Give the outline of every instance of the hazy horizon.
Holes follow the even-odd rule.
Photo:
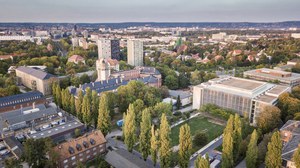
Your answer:
[[[300,11],[298,8],[300,5],[300,0],[254,0],[250,1],[244,0],[224,0],[220,1],[216,0],[191,0],[187,1],[177,0],[153,0],[149,1],[133,0],[112,0],[108,1],[104,0],[88,0],[84,1],[78,0],[50,0],[28,0],[24,1],[20,0],[0,0],[1,5],[0,10],[0,22],[11,22],[15,23],[19,22],[38,23],[107,23],[142,22],[230,22],[249,22],[262,23],[269,22],[300,21]]]

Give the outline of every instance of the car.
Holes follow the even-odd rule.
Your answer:
[[[6,148],[6,146],[2,143],[0,143],[0,150],[2,150]]]
[[[0,155],[2,156],[6,155],[10,153],[10,151],[6,149],[0,151]]]

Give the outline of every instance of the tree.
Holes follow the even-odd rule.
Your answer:
[[[133,104],[130,104],[128,109],[127,112],[125,119],[124,131],[125,139],[124,141],[127,147],[129,152],[132,152],[134,144],[135,144],[136,136],[136,125],[135,120],[136,122],[135,115],[135,111]]]
[[[176,77],[172,75],[168,75],[168,77],[167,75],[164,81],[164,84],[170,89],[178,89],[178,81]]]
[[[91,109],[92,113],[92,117],[95,129],[97,126],[98,113],[99,107],[99,98],[97,92],[93,90],[92,93],[92,98],[91,107],[92,105]]]
[[[257,147],[258,136],[256,131],[255,129],[251,135],[251,138],[249,144],[248,143],[248,148],[246,154],[246,164],[247,168],[255,168],[257,167],[258,155],[258,145]]]
[[[136,119],[136,123],[140,123],[142,118],[142,112],[145,107],[144,108],[144,104],[143,100],[139,99],[137,99],[134,103],[133,101],[133,105],[135,110]],[[149,112],[150,114],[150,111]]]
[[[57,104],[59,107],[62,107],[62,102],[61,93],[61,89],[59,85],[56,85],[58,86],[54,89],[56,89],[55,92]]]
[[[80,82],[83,83],[89,83],[90,81],[90,79],[88,75],[87,74],[83,74],[80,78]]]
[[[77,128],[76,128],[74,132],[74,134],[76,138],[80,136],[81,134],[81,130]]]
[[[296,168],[300,168],[300,145],[298,145],[298,147],[296,151],[294,152],[292,160],[293,160],[296,167]]]
[[[163,113],[161,117],[160,127],[159,136],[160,139],[159,140],[160,147],[159,151],[160,161],[160,166],[163,168],[168,168],[170,164],[171,147],[170,146],[170,127],[168,123],[167,118],[165,113]]]
[[[282,144],[280,135],[279,131],[275,131],[277,132],[273,133],[271,140],[268,145],[268,150],[266,155],[265,162],[266,168],[281,168],[282,164],[282,156],[281,158],[282,150]]]
[[[240,152],[240,147],[242,140],[242,125],[241,120],[238,114],[235,114],[234,121],[233,139],[233,153],[234,161],[236,162],[238,160]]]
[[[51,139],[47,138],[42,138],[40,139],[27,139],[24,144],[24,151],[23,156],[25,161],[28,163],[29,167],[45,167],[47,160],[46,154],[49,152],[53,145]]]
[[[21,161],[13,158],[8,158],[10,159],[5,159],[4,162],[4,167],[7,168],[21,168],[22,166],[20,162]]]
[[[98,115],[97,128],[106,136],[110,130],[111,124],[109,112],[107,99],[106,94],[102,94],[100,98],[99,108]]]
[[[280,116],[281,116],[281,112],[280,109],[274,106],[267,106],[263,108],[263,109],[256,119],[257,121],[257,126],[261,129],[263,133],[266,133],[271,131],[278,126],[281,121]]]
[[[155,167],[157,159],[158,146],[157,135],[158,137],[157,133],[154,128],[154,125],[152,125],[151,132],[151,136],[150,143],[151,149],[150,147],[151,158],[154,164]]]
[[[223,141],[222,148],[223,146],[222,155],[222,168],[232,168],[234,163],[233,158],[233,140],[234,122],[234,118],[232,114],[228,120],[226,128],[225,127],[223,137]]]
[[[74,115],[76,114],[76,108],[75,103],[75,99],[73,95],[71,95],[70,104],[70,113]]]
[[[206,133],[201,131],[198,131],[193,138],[193,145],[200,147],[201,146],[205,146],[203,145],[207,144],[208,140],[208,137]]]
[[[81,89],[80,89],[77,96],[77,100],[75,101],[76,113],[77,118],[79,118],[79,120],[82,120],[82,111],[81,113],[83,98],[83,93]]]
[[[142,115],[142,120],[140,124],[140,133],[139,140],[140,144],[139,147],[141,152],[144,159],[145,161],[150,153],[150,148],[151,128],[151,119],[150,112],[147,108],[143,110]]]
[[[90,125],[91,119],[91,101],[90,103],[87,93],[84,97],[82,105],[82,107],[83,121],[86,125]]]
[[[189,163],[189,159],[191,155],[192,143],[191,135],[190,131],[190,127],[186,124],[180,127],[179,140],[179,164],[181,168],[187,168]]]
[[[210,168],[210,164],[208,160],[200,156],[198,156],[194,163],[195,164],[195,168]]]
[[[180,95],[178,95],[177,98],[176,107],[178,111],[182,105],[181,98],[180,100]]]
[[[160,117],[159,118],[163,115],[161,114],[164,114],[168,116],[172,115],[172,105],[168,103],[159,102],[161,103],[157,103],[153,108],[151,112],[152,114],[152,116],[156,117]]]

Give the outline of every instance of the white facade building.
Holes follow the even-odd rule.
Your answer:
[[[133,39],[135,40],[128,40],[127,43],[127,56],[128,64],[132,65],[133,66],[143,66],[143,42],[139,40]]]

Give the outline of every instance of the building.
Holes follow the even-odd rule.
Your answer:
[[[33,38],[30,36],[0,36],[0,41],[33,41]]]
[[[293,38],[299,39],[300,37],[300,33],[292,33],[291,36]]]
[[[87,48],[88,50],[88,46],[89,46],[85,38],[79,38],[78,43],[79,46],[86,50]]]
[[[101,58],[103,59],[98,59],[96,62],[96,68],[98,76],[97,81],[105,80],[109,79],[110,75],[111,75],[111,71],[119,71],[119,62],[117,60],[108,58],[109,59],[105,59]]]
[[[24,149],[22,144],[13,136],[9,136],[11,137],[7,137],[3,139],[4,144],[5,144],[9,151],[13,154],[16,159],[21,159]]]
[[[46,100],[42,93],[41,93],[37,91],[32,91],[34,92],[29,92],[21,94],[14,95],[0,98],[0,113],[1,113],[27,107],[31,106],[34,104],[36,105],[41,104],[45,104],[46,102]]]
[[[240,78],[232,77],[225,77],[221,78],[216,78],[209,81],[193,87],[193,109],[197,109],[201,108],[204,104],[214,104],[220,107],[228,109],[235,111],[240,115],[248,117],[251,124],[256,125],[255,119],[263,108],[268,105],[273,105],[277,104],[278,98],[280,94],[290,91],[290,87],[263,82]]]
[[[169,96],[174,99],[176,100],[175,102],[177,102],[177,99],[178,95],[180,98],[182,107],[183,106],[185,106],[192,103],[192,93],[191,95],[190,91],[173,90],[172,90],[169,90]]]
[[[221,33],[213,34],[212,35],[212,40],[216,40],[219,41],[224,40],[227,35],[225,32],[219,32]]]
[[[18,82],[18,83],[22,84],[27,87],[33,90],[37,90],[44,94],[44,95],[48,95],[51,94],[51,84],[56,81],[58,81],[58,78],[55,76],[51,74],[32,68],[24,66],[23,66],[16,68],[16,75]]]
[[[73,37],[71,40],[73,48],[74,47],[78,47],[79,45],[79,38],[77,37]]]
[[[115,39],[106,39],[102,38],[98,40],[98,57],[99,59],[104,58],[104,59],[107,58],[115,59],[119,60],[120,58],[120,44],[119,40]]]
[[[133,66],[143,66],[143,42],[139,40],[128,40],[127,43],[127,56],[128,64],[132,65]]]
[[[287,65],[291,65],[294,66],[298,63],[300,63],[300,59],[298,58],[297,58],[287,61]]]
[[[266,68],[262,68],[260,69],[250,70],[243,73],[244,77],[257,80],[270,82],[279,83],[285,85],[291,86],[292,87],[296,86],[300,84],[300,74],[296,73],[288,72],[280,70],[270,69]]]
[[[293,161],[292,158],[294,153],[297,149],[300,144],[300,121],[293,120],[289,120],[281,127],[280,131],[281,137],[283,144],[282,154],[283,166],[289,168],[296,168],[296,166]]]
[[[94,131],[94,132],[84,135],[75,139],[73,139],[67,142],[65,142],[54,147],[54,151],[60,156],[58,162],[58,167],[61,168],[69,168],[76,167],[78,161],[79,162],[84,163],[95,158],[96,157],[106,152],[106,140],[101,131]]]
[[[85,64],[85,60],[82,56],[76,55],[74,55],[68,58],[68,62],[74,63],[77,64],[80,62],[83,62],[81,63]]]

